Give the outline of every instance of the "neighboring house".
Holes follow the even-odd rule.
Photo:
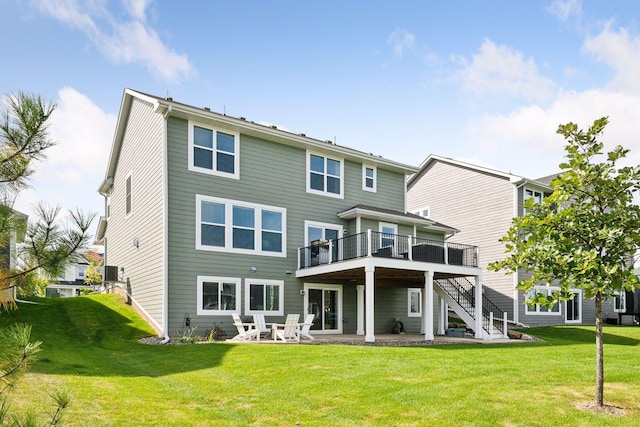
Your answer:
[[[402,319],[408,332],[423,333],[426,340],[445,330],[446,320],[440,316],[447,301],[476,332],[477,338],[488,338],[490,329],[483,316],[473,317],[474,307],[464,311],[454,300],[481,299],[480,269],[476,267],[477,247],[466,244],[449,245],[444,240],[458,230],[437,222],[406,212],[406,178],[419,170],[381,157],[263,125],[128,89],[124,93],[105,178],[98,191],[105,197],[105,215],[100,220],[96,241],[104,245],[106,269],[118,272],[121,287],[128,291],[131,301],[160,335],[175,335],[186,326],[186,319],[202,333],[217,324],[232,333],[231,313],[267,315],[267,322],[282,321],[288,313],[317,314],[312,333],[362,334],[368,342],[375,341],[375,333],[390,333],[396,316]]]
[[[508,314],[510,320],[527,325],[578,324],[595,324],[595,305],[592,300],[584,300],[580,289],[574,290],[575,296],[574,300],[561,303],[549,310],[542,306],[524,304],[526,295],[516,289],[517,283],[526,277],[523,273],[509,275],[504,272],[489,271],[486,266],[505,257],[505,246],[498,240],[506,234],[515,216],[521,216],[524,212],[523,203],[528,197],[540,201],[552,192],[549,186],[555,175],[533,180],[517,175],[434,155],[430,155],[421,165],[419,171],[408,180],[408,211],[439,221],[456,225],[461,231],[450,238],[451,242],[472,242],[479,246],[483,286],[486,296]],[[616,318],[619,310],[612,300],[603,304],[604,318]],[[554,289],[542,286],[534,290],[543,293]]]
[[[104,256],[94,251],[89,251],[83,255],[82,258],[75,263],[68,265],[63,276],[56,278],[46,287],[45,291],[46,297],[71,297],[80,295],[82,290],[94,290],[93,286],[85,283],[87,270],[90,265],[90,260],[95,260],[102,262]]]
[[[26,224],[28,219],[28,215],[12,209],[13,215],[18,219],[19,228],[9,230],[5,237],[0,237],[0,274],[5,274],[7,273],[16,267],[17,249],[17,245],[23,242],[25,237]],[[0,290],[0,301],[10,301],[16,298],[16,289],[14,288]]]

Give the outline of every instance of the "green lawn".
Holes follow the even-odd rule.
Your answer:
[[[144,425],[173,426],[249,425],[360,426],[364,425],[451,426],[640,426],[640,327],[605,326],[605,402],[625,409],[626,416],[617,417],[576,409],[577,404],[593,400],[594,378],[594,333],[592,327],[561,327],[532,329],[528,332],[545,339],[546,343],[396,347],[329,345],[262,344],[258,345],[221,343],[197,345],[154,346],[137,343],[137,338],[149,335],[151,331],[117,296],[100,296],[39,300],[43,305],[21,305],[18,311],[0,314],[0,329],[18,320],[33,324],[32,338],[43,341],[43,350],[29,373],[20,380],[10,398],[15,412],[26,406],[37,412],[43,421],[54,406],[48,395],[58,388],[70,391],[73,397],[62,424],[68,426],[121,426]]]

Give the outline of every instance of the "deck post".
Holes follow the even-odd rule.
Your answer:
[[[356,285],[357,297],[357,326],[356,335],[365,335],[364,328],[364,323],[365,301],[364,297],[365,293],[365,285]]]
[[[367,256],[370,257],[372,256],[372,243],[371,238],[372,236],[371,229],[367,229]]]
[[[434,316],[433,309],[433,278],[434,276],[433,271],[427,271],[424,273],[425,277],[425,281],[423,309],[424,329],[425,339],[430,341],[434,340],[434,329],[433,320]]]
[[[484,334],[483,333],[482,318],[483,320],[482,303],[482,287],[481,274],[475,276],[475,339],[482,339]]]
[[[372,264],[365,267],[365,301],[366,299],[365,308],[365,342],[375,342],[374,325],[374,306],[375,268]]]
[[[507,323],[508,313],[505,311],[503,314],[503,338],[507,339],[509,338],[508,334]]]
[[[448,325],[448,306],[444,299],[440,298],[440,309],[439,314],[438,331],[438,335],[445,335],[445,331]]]

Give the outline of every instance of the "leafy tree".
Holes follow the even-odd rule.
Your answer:
[[[18,323],[9,327],[2,334],[2,340],[6,347],[0,360],[0,426],[8,425],[27,426],[37,425],[35,418],[32,413],[25,413],[23,420],[16,416],[12,416],[13,422],[9,425],[9,407],[7,397],[7,393],[35,359],[40,349],[41,341],[34,342],[30,341],[31,327],[25,324]],[[70,402],[70,396],[65,392],[55,392],[51,396],[56,403],[56,410],[52,416],[49,425],[54,426],[59,424],[64,410]]]
[[[59,276],[69,262],[75,261],[77,251],[88,243],[89,238],[87,231],[95,215],[86,215],[77,210],[71,213],[64,225],[59,222],[60,207],[38,206],[35,221],[26,225],[25,216],[13,211],[13,204],[19,193],[29,186],[29,179],[35,171],[34,165],[36,161],[44,159],[46,150],[56,144],[48,136],[47,122],[56,107],[55,103],[46,102],[39,96],[21,92],[14,96],[8,96],[0,118],[0,245],[6,261],[0,263],[0,305],[6,309],[15,308],[11,288],[20,286],[29,274],[41,269],[53,277]],[[8,248],[11,232],[26,232],[25,244],[20,257],[21,264],[16,268],[11,268],[8,259]]]
[[[536,294],[527,300],[526,304],[543,304],[550,308],[561,301],[573,298],[570,288],[582,289],[585,299],[595,299],[596,325],[596,378],[595,405],[602,408],[604,381],[602,303],[625,290],[632,290],[639,286],[639,279],[635,276],[631,257],[640,246],[640,207],[633,203],[633,197],[640,188],[640,166],[617,166],[618,161],[624,159],[629,150],[619,146],[603,156],[603,144],[599,140],[609,119],[605,117],[599,119],[585,132],[572,123],[559,126],[557,132],[565,137],[566,161],[560,164],[561,172],[551,183],[553,193],[538,205],[530,198],[525,204],[527,212],[524,216],[515,218],[507,234],[500,240],[506,244],[507,257],[489,266],[494,270],[504,269],[510,272],[523,271],[530,274],[529,278],[520,282],[516,287],[528,294],[536,285],[553,284],[561,289],[548,295]]]
[[[102,260],[97,258],[91,258],[87,257],[89,260],[89,265],[85,273],[85,281],[84,279],[85,284],[93,285],[102,282],[102,275],[100,271],[100,267],[102,266]]]

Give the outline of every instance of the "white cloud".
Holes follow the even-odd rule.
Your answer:
[[[71,27],[81,31],[105,56],[114,62],[135,63],[143,63],[152,73],[169,82],[178,82],[195,74],[195,70],[185,54],[179,54],[163,43],[156,31],[150,26],[146,24],[146,10],[151,0],[128,0],[123,4],[131,20],[124,20],[115,16],[106,7],[106,3],[101,1],[79,2],[75,0],[33,0],[40,11]]]
[[[617,90],[632,91],[636,93],[640,93],[640,54],[640,36],[636,35],[632,36],[625,28],[621,28],[616,31],[611,29],[611,25],[607,24],[603,30],[598,34],[585,40],[584,49],[593,55],[597,61],[607,65],[613,69],[615,76],[608,86],[612,89]]]
[[[415,43],[415,36],[409,32],[403,29],[398,28],[389,35],[387,41],[388,45],[391,46],[394,52],[398,57],[402,57],[407,50],[412,49]]]
[[[486,115],[472,119],[469,149],[469,155],[477,156],[494,165],[496,169],[509,171],[532,178],[543,176],[557,171],[557,165],[563,160],[565,142],[561,135],[556,134],[559,125],[574,121],[582,130],[590,127],[595,119],[605,116],[609,117],[609,123],[602,138],[606,151],[619,144],[630,149],[628,163],[640,164],[640,140],[636,137],[640,132],[640,97],[624,93],[599,89],[581,92],[560,92],[556,100],[546,109],[535,105],[521,108],[506,115]]]
[[[565,22],[569,20],[573,16],[577,17],[579,18],[582,12],[582,0],[555,0],[547,7],[546,11],[560,20],[560,21]]]
[[[116,122],[116,116],[104,112],[87,97],[69,86],[58,91],[57,107],[49,120],[49,137],[58,143],[45,152],[46,158],[35,166],[36,172],[32,178],[32,189],[21,192],[16,203],[16,209],[29,214],[33,214],[33,207],[41,200],[51,206],[59,205],[66,210],[72,210],[78,207],[86,211],[102,212],[102,200],[97,191],[98,186],[104,176]]]
[[[463,57],[458,56],[454,58],[454,62],[460,63],[463,67],[453,75],[454,80],[459,82],[463,90],[479,96],[487,94],[494,94],[507,95],[511,97],[521,97],[540,101],[547,100],[552,94],[554,85],[553,81],[540,75],[533,59],[525,59],[521,53],[503,45],[496,45],[493,41],[486,39],[482,44],[479,53],[473,55],[471,61]]]

